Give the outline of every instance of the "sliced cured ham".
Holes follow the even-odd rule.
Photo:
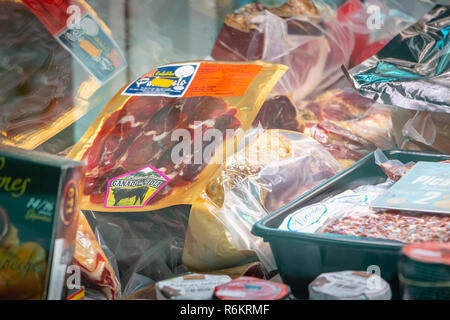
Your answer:
[[[81,213],[79,216],[79,224],[76,237],[76,246],[74,256],[74,263],[81,268],[82,276],[91,284],[102,291],[108,299],[120,299],[121,287],[114,270],[110,264],[103,250],[97,240],[85,216]]]

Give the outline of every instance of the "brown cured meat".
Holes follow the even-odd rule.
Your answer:
[[[1,44],[0,55],[0,136],[11,138],[20,133],[24,133],[57,120],[60,115],[72,107],[72,81],[71,56],[53,37],[27,7],[19,2],[0,0],[0,40]]]
[[[391,135],[390,131],[391,125],[391,120],[390,113],[382,109],[371,109],[374,103],[372,100],[362,97],[356,92],[350,89],[337,89],[335,90],[330,90],[320,95],[314,100],[305,104],[298,109],[297,120],[301,126],[299,131],[313,138],[326,147],[328,151],[346,167],[354,162],[359,160],[363,157],[377,148],[387,148],[392,147]]]
[[[228,107],[222,99],[213,97],[175,98],[155,97],[132,97],[123,108],[117,111],[107,118],[97,135],[91,147],[84,155],[83,159],[87,161],[87,171],[84,189],[84,194],[89,195],[92,203],[103,203],[105,198],[108,180],[125,173],[140,169],[150,164],[172,179],[151,201],[153,203],[170,194],[174,188],[186,185],[195,180],[207,164],[205,160],[198,164],[194,162],[194,157],[199,150],[194,150],[194,125],[201,126],[195,129],[204,133],[209,129],[213,128],[222,132],[222,139],[226,139],[226,128],[235,130],[242,124],[236,117],[236,109]],[[176,164],[171,158],[173,148],[181,142],[178,140],[174,141],[171,134],[176,129],[185,129],[189,132],[192,144],[189,158],[184,163]],[[202,140],[202,150],[212,142],[206,142]]]
[[[246,5],[241,8],[236,12],[232,13],[227,16],[221,29],[217,37],[216,42],[212,51],[212,57],[218,60],[239,61],[262,59],[264,46],[264,33],[258,30],[258,22],[251,20],[260,13],[266,10],[282,18],[288,18],[297,16],[314,15],[319,14],[313,3],[308,0],[294,0],[288,2],[277,8],[270,8],[258,3],[254,3]]]
[[[254,127],[261,127],[265,129],[280,129],[296,131],[300,131],[300,127],[298,122],[296,118],[296,109],[289,97],[285,96],[275,96],[266,100],[259,112],[252,125]]]
[[[74,256],[74,263],[80,267],[83,277],[93,286],[101,289],[109,300],[120,298],[121,287],[114,270],[110,264],[107,258],[99,244],[86,218],[83,213],[80,213],[79,218],[79,223],[76,238],[76,244]]]
[[[312,2],[308,0],[292,0],[277,8],[269,8],[259,4],[252,3],[241,8],[237,11],[228,15],[217,37],[211,55],[215,60],[238,61],[260,60],[287,65],[289,69],[276,85],[273,91],[276,94],[290,95],[294,102],[298,102],[314,91],[321,82],[325,66],[332,63],[334,52],[330,54],[330,44],[322,28],[304,17],[317,16],[317,11]]]

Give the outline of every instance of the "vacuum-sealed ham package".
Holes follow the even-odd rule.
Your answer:
[[[260,61],[247,62],[194,61],[161,66],[151,71],[123,88],[109,102],[80,140],[69,153],[67,157],[87,161],[87,170],[81,205],[82,209],[107,212],[128,211],[148,211],[180,204],[189,204],[200,192],[213,174],[250,126],[268,94],[287,69],[285,65],[265,63]]]
[[[211,54],[212,58],[219,60],[242,61],[260,59],[268,62],[285,64],[290,68],[275,87],[272,93],[278,95],[285,95],[290,97],[294,103],[298,103],[316,90],[323,90],[342,76],[341,65],[347,65],[353,48],[353,36],[338,20],[331,12],[319,10],[311,0],[289,0],[279,7],[268,7],[258,3],[252,3],[244,6],[227,16],[222,27],[219,32]]]
[[[109,29],[86,2],[82,0],[47,1],[39,0],[0,0],[0,40],[2,44],[0,48],[0,144],[13,145],[28,149],[34,149],[85,115],[94,105],[88,101],[102,84],[126,68],[126,62]],[[82,18],[79,25],[68,26],[71,17],[68,9],[72,5],[76,5]],[[112,59],[109,63],[104,56],[107,49]],[[98,31],[96,35],[90,34],[88,26]],[[104,72],[103,79],[98,73]]]

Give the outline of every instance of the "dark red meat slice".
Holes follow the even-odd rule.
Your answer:
[[[186,185],[190,182],[195,180],[208,163],[194,163],[193,159],[185,163],[175,164],[172,159],[172,150],[180,141],[173,141],[171,134],[175,129],[185,129],[191,136],[191,157],[194,157],[196,152],[201,152],[210,142],[204,141],[200,135],[195,137],[202,140],[200,144],[194,144],[194,134],[198,132],[204,133],[210,128],[218,129],[222,134],[222,139],[226,139],[226,129],[236,129],[240,126],[240,122],[236,117],[236,109],[228,108],[223,99],[211,97],[179,98],[149,97],[132,97],[124,107],[111,115],[104,123],[93,143],[92,147],[86,152],[83,158],[88,161],[88,169],[84,190],[85,194],[90,194],[91,202],[100,203],[104,201],[108,180],[125,173],[140,169],[148,165],[152,165],[171,177],[169,184],[157,195],[152,199],[152,203],[168,195],[174,188]],[[196,145],[201,145],[203,149],[193,150]]]
[[[286,96],[276,96],[266,100],[259,112],[253,123],[253,127],[256,127],[260,126],[265,129],[282,129],[296,131],[300,130],[299,124],[296,118],[296,109],[289,98]]]

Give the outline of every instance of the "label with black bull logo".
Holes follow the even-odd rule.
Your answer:
[[[170,179],[157,169],[151,166],[147,166],[138,170],[110,179],[108,183],[107,193],[104,204],[105,208],[141,208],[145,206],[151,198],[165,186],[170,180]]]

